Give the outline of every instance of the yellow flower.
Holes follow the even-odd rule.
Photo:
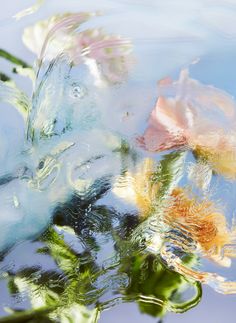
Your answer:
[[[139,209],[141,218],[146,218],[153,210],[155,201],[161,184],[152,181],[155,169],[155,164],[153,160],[147,157],[142,164],[138,168],[137,172],[133,173],[127,171],[124,175],[119,177],[114,186],[113,191],[117,196],[123,198],[128,202],[133,204]]]
[[[204,160],[206,160],[215,172],[224,176],[227,178],[232,179],[236,179],[236,152],[234,148],[232,146],[232,149],[227,148],[217,149],[210,149],[206,147],[197,145],[194,151],[196,155]]]

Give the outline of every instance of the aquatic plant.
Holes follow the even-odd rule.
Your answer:
[[[0,250],[3,262],[17,248],[24,248],[23,241],[34,240],[30,243],[32,255],[42,256],[40,265],[23,265],[21,269],[2,265],[0,278],[6,282],[14,305],[5,307],[9,315],[2,318],[0,322],[97,322],[103,311],[123,302],[137,302],[141,311],[153,316],[162,318],[168,311],[183,312],[197,305],[201,299],[201,284],[208,284],[218,292],[227,294],[236,293],[236,283],[215,272],[198,269],[204,258],[213,262],[218,266],[230,267],[235,257],[235,228],[230,226],[222,207],[215,202],[212,190],[212,178],[224,175],[225,181],[235,179],[235,136],[233,128],[235,124],[235,103],[232,97],[223,91],[189,78],[187,69],[182,71],[177,81],[167,78],[158,82],[158,97],[156,105],[149,117],[147,128],[134,144],[134,138],[140,130],[133,116],[135,109],[122,99],[130,96],[136,106],[140,98],[135,85],[125,88],[136,62],[131,41],[100,28],[86,29],[85,23],[97,17],[100,13],[60,13],[25,29],[22,42],[37,56],[34,67],[4,50],[0,50],[0,56],[14,65],[12,72],[31,77],[33,84],[32,98],[18,88],[11,76],[0,73],[0,101],[13,106],[21,117],[21,126],[11,139],[8,133],[1,132],[2,159],[0,163],[0,222],[2,229],[0,240]],[[22,296],[29,300],[31,309],[26,309],[19,300]],[[146,117],[150,111],[143,109],[135,112]],[[44,268],[49,259],[54,265],[53,269]],[[36,7],[22,13],[18,17],[38,8],[40,1]],[[132,128],[127,135],[127,123]],[[119,104],[113,104],[118,98]]]
[[[189,265],[185,265],[185,259],[190,256],[194,260],[194,255],[198,257],[205,257],[213,261],[222,266],[230,267],[231,263],[231,258],[235,258],[235,247],[236,232],[234,227],[230,231],[225,217],[217,208],[212,201],[205,198],[202,200],[198,197],[193,195],[186,189],[177,186],[182,174],[179,166],[179,160],[183,158],[182,153],[176,156],[176,153],[171,153],[169,160],[168,175],[175,173],[175,167],[180,172],[178,181],[175,182],[175,186],[165,192],[160,200],[161,187],[163,190],[163,185],[168,187],[170,183],[165,182],[165,172],[161,166],[155,165],[153,161],[147,160],[138,168],[143,172],[141,174],[139,169],[134,175],[127,173],[121,176],[115,186],[114,191],[118,196],[136,204],[142,222],[133,233],[133,239],[141,246],[154,253],[159,255],[170,269],[182,274],[187,278],[208,284],[219,292],[224,293],[235,293],[236,284],[225,279],[215,273],[199,272],[193,268],[197,265],[193,262]],[[142,181],[144,177],[147,181]]]

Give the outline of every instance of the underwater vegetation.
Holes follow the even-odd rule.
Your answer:
[[[236,279],[229,270],[235,265],[236,251],[236,229],[233,218],[216,191],[221,191],[217,185],[223,181],[227,185],[235,185],[236,173],[236,100],[224,90],[190,77],[191,67],[181,69],[177,80],[171,75],[157,81],[157,87],[151,98],[149,89],[144,104],[139,82],[134,78],[139,63],[138,46],[133,40],[98,27],[88,28],[88,23],[101,17],[101,12],[67,12],[54,15],[24,29],[22,37],[23,43],[36,56],[33,66],[1,49],[0,57],[12,64],[13,73],[32,81],[32,95],[23,92],[10,75],[0,72],[0,101],[3,106],[12,105],[22,122],[10,141],[9,134],[0,129],[1,158],[0,163],[0,252],[1,258],[0,277],[9,294],[1,309],[0,322],[76,322],[87,323],[98,322],[102,312],[124,302],[136,302],[141,312],[161,319],[169,312],[182,313],[196,306],[201,300],[203,285],[208,285],[216,292],[224,294],[236,294]],[[35,12],[44,2],[39,0],[35,6],[19,13],[16,20]],[[20,258],[25,252],[29,256],[29,264]]]

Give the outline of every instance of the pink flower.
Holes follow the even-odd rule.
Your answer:
[[[132,48],[129,40],[124,39],[119,36],[106,34],[102,29],[94,29],[90,30],[86,30],[78,34],[75,38],[76,46],[73,47],[74,52],[71,51],[71,58],[74,63],[77,64],[82,60],[87,64],[91,72],[97,79],[98,83],[107,82],[115,83],[120,82],[125,78],[132,64],[131,52]]]
[[[160,151],[175,148],[181,147],[188,144],[188,131],[191,126],[191,120],[190,116],[192,113],[192,111],[181,102],[174,99],[167,99],[161,95],[158,99],[155,107],[151,113],[148,123],[148,127],[144,134],[145,135],[138,139],[139,143],[146,149],[150,151]],[[189,110],[189,115],[186,113],[188,108]]]
[[[189,78],[186,70],[181,72],[179,80],[174,82],[170,79],[161,80],[158,84],[158,91],[160,94],[155,107],[151,113],[148,122],[148,126],[143,136],[138,139],[139,143],[146,149],[150,151],[161,151],[163,150],[182,147],[188,145],[194,148],[198,143],[199,135],[204,135],[205,141],[207,136],[221,129],[213,120],[208,120],[204,114],[206,109],[214,109],[222,112],[226,118],[234,116],[236,105],[232,98],[227,94],[222,91],[211,86],[203,85],[197,81]],[[176,95],[172,97],[163,95],[163,93],[172,93]]]
[[[235,124],[235,115],[236,105],[233,99],[226,93],[212,86],[204,85],[199,82],[188,77],[188,70],[181,71],[179,80],[174,82],[170,79],[164,79],[158,83],[158,88],[159,96],[155,107],[151,113],[148,122],[148,126],[143,136],[138,138],[139,145],[145,149],[152,152],[158,152],[170,149],[177,149],[181,148],[193,150],[197,155],[210,163],[214,170],[222,174],[231,178],[236,178],[236,135],[234,130]]]
[[[132,62],[131,55],[131,44],[129,40],[124,39],[119,36],[106,34],[101,28],[89,29],[79,32],[78,27],[92,17],[98,15],[95,13],[82,13],[76,14],[68,13],[66,14],[53,16],[47,20],[41,21],[31,27],[26,28],[23,35],[23,40],[25,44],[29,49],[37,54],[41,63],[44,60],[50,60],[63,53],[66,54],[70,62],[76,65],[83,63],[87,65],[91,73],[95,78],[97,84],[111,83],[115,83],[123,81],[127,74]]]

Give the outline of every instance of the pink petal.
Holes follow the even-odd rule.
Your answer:
[[[144,148],[150,151],[160,151],[162,150],[176,148],[187,144],[188,122],[188,117],[184,113],[186,110],[184,105],[180,103],[173,99],[167,99],[163,97],[159,97],[155,108],[151,113],[148,123],[149,125],[147,129],[142,137],[138,139],[139,144]]]
[[[39,59],[41,62],[43,58],[48,44],[51,39],[59,32],[72,32],[81,24],[87,21],[91,16],[95,15],[96,14],[88,13],[78,13],[74,14],[70,14],[64,18],[62,19],[51,28],[47,35],[42,48]]]

